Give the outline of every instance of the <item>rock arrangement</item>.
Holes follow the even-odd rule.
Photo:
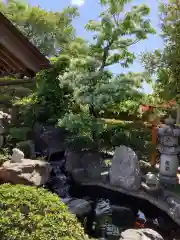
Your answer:
[[[139,200],[143,199],[159,209],[160,209],[165,213],[170,216],[171,219],[179,225],[180,225],[180,198],[176,195],[169,191],[160,184],[159,180],[157,175],[150,173],[146,175],[144,180],[141,179],[141,175],[139,170],[139,166],[136,155],[132,150],[125,146],[121,146],[115,150],[115,154],[112,161],[112,165],[110,169],[109,174],[101,174],[101,179],[97,181],[97,180],[87,178],[83,182],[82,178],[77,178],[77,181],[85,187],[97,188],[98,187],[102,189],[108,190],[125,194],[130,197],[134,197]]]
[[[88,213],[92,210],[91,207],[91,202],[84,199],[79,199],[71,197],[69,191],[70,185],[70,181],[69,177],[65,173],[65,161],[63,160],[59,161],[55,161],[51,162],[51,169],[52,167],[51,175],[48,182],[46,183],[46,187],[50,189],[50,190],[58,195],[64,203],[68,206],[70,211],[78,216],[82,216]]]
[[[12,157],[10,161],[6,161],[0,168],[0,179],[1,181],[7,183],[5,182],[16,184],[32,185],[37,186],[41,186],[47,182],[49,178],[51,170],[51,168],[48,162],[46,162],[38,160],[25,159],[24,157],[24,153],[18,149],[14,148],[13,151]]]
[[[70,152],[66,152],[65,158],[54,160],[49,162],[38,160],[25,159],[23,152],[16,148],[13,151],[11,160],[4,163],[0,168],[0,181],[16,184],[34,185],[47,188],[58,195],[61,199],[68,207],[71,212],[81,218],[87,217],[93,212],[95,213],[94,217],[99,223],[101,236],[109,234],[109,236],[115,236],[121,239],[147,240],[151,239],[162,240],[161,236],[150,230],[131,230],[123,231],[126,229],[133,228],[133,223],[135,222],[134,215],[130,208],[125,208],[121,206],[112,206],[108,199],[97,199],[97,202],[92,202],[92,200],[86,196],[83,198],[72,197],[70,191],[71,177],[76,180],[83,181],[84,179],[100,181],[104,178],[106,184],[116,188],[118,191],[139,197],[137,196],[144,194],[145,200],[147,195],[147,199],[151,197],[149,192],[148,194],[142,192],[142,183],[139,165],[137,157],[133,150],[125,146],[121,146],[116,148],[114,156],[112,161],[112,165],[109,170],[109,173],[102,176],[103,171],[108,169],[100,168],[102,160],[99,155],[89,153],[80,155],[78,159],[78,153]],[[180,201],[175,197],[167,193],[161,192],[158,196],[158,201],[161,201],[167,205],[169,215],[171,215],[173,219],[180,219]],[[113,211],[120,214],[122,221],[121,228],[127,219],[128,221],[127,225],[120,229],[110,221]],[[149,173],[146,177],[146,185],[159,189],[159,185],[155,176]],[[121,219],[118,218],[117,225]],[[107,225],[107,217],[109,222]],[[151,234],[154,238],[150,238]]]

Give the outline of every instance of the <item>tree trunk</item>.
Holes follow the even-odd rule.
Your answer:
[[[90,115],[91,115],[95,118],[97,118],[97,115],[93,105],[90,105],[89,107],[89,111]]]

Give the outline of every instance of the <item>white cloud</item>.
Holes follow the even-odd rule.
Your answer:
[[[71,4],[75,5],[80,6],[84,5],[85,1],[83,0],[71,0]]]

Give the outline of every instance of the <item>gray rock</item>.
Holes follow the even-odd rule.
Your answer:
[[[110,213],[110,215],[112,211],[110,203],[111,202],[107,199],[99,199],[99,200],[96,205],[95,212],[95,213],[97,217],[100,216],[105,215]]]
[[[91,203],[83,199],[66,198],[65,200],[64,198],[64,202],[62,198],[62,200],[68,207],[70,212],[77,215],[77,216],[81,216],[86,214],[90,212],[92,210],[91,207]]]
[[[97,153],[87,153],[81,158],[81,162],[83,169],[84,167],[86,174],[87,172],[87,177],[91,179],[100,179],[101,177],[101,171],[102,173],[101,166],[102,159],[101,156]]]
[[[65,133],[66,133],[64,129],[53,128],[51,129],[47,129],[40,137],[44,143],[45,142],[47,145],[47,150],[49,157],[53,154],[59,152],[61,152],[65,150]]]
[[[53,126],[45,126],[38,123],[37,122],[34,126],[33,131],[33,138],[35,143],[36,149],[36,151],[41,153],[45,155],[46,157],[47,155],[49,156],[55,153],[60,152],[65,150],[65,139],[67,135],[67,131],[64,129],[60,128],[56,128]]]
[[[121,187],[127,190],[137,190],[140,188],[141,182],[140,169],[137,156],[133,150],[132,149],[125,146],[121,146],[116,148],[114,157],[113,158],[109,176],[110,180],[110,184],[112,185]]]
[[[101,154],[88,152],[83,151],[85,152],[67,152],[65,153],[66,159],[65,168],[67,172],[76,174],[77,177],[77,175],[75,172],[76,169],[81,169],[79,172],[83,173],[82,172],[82,169],[84,169],[84,173],[82,174],[85,174],[87,178],[94,179],[100,179],[101,177],[101,173],[103,170],[101,166],[102,160]]]
[[[120,240],[163,240],[162,236],[158,233],[151,229],[141,229],[137,230],[133,229],[129,229],[121,233],[121,235]]]
[[[166,201],[167,201],[168,205],[170,206],[169,211],[169,212],[173,217],[174,218],[180,218],[180,200],[177,198],[170,196],[169,196]]]
[[[72,172],[72,177],[74,181],[80,182],[86,180],[87,176],[86,172],[85,172],[84,168],[75,168]]]
[[[82,155],[83,154],[74,152],[68,151],[66,151],[65,154],[66,161],[65,164],[65,169],[68,173],[72,173],[73,171],[73,170],[81,168],[81,159]]]
[[[69,193],[70,185],[68,184],[68,180],[66,176],[62,173],[59,173],[55,176],[50,178],[52,179],[49,181],[50,187],[51,185],[51,190],[56,193],[59,197],[64,198],[69,197]]]
[[[46,184],[49,178],[51,169],[48,163],[46,162],[41,161],[37,160],[24,159],[20,162],[16,162],[14,163],[10,161],[5,162],[0,169],[0,178],[3,182],[17,184],[31,185],[40,186]]]

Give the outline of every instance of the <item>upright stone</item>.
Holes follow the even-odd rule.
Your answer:
[[[110,184],[116,186],[118,186],[127,190],[137,190],[139,189],[141,184],[140,169],[137,156],[135,152],[130,148],[125,146],[121,146],[116,148],[115,153],[113,158],[109,176],[110,178]]]
[[[14,148],[12,151],[13,153],[11,157],[11,161],[16,163],[21,162],[24,160],[24,153],[20,150],[18,148]]]
[[[157,132],[160,140],[160,145],[159,143],[158,149],[161,155],[160,156],[160,165],[159,178],[161,183],[174,184],[178,183],[178,180],[177,175],[179,162],[177,156],[180,151],[180,148],[178,144],[178,139],[180,135],[180,129],[175,126],[175,120],[170,117],[169,118],[165,120],[165,126],[161,128],[159,128]]]

